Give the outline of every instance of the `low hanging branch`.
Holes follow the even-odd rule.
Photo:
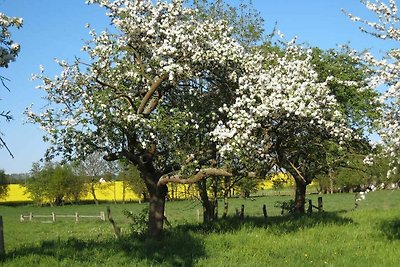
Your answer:
[[[209,176],[225,176],[232,177],[233,175],[234,174],[224,169],[212,168],[204,168],[206,169],[202,169],[194,175],[188,178],[182,175],[172,175],[170,174],[164,175],[159,179],[158,183],[159,187],[161,185],[165,185],[171,182],[173,183],[186,184],[192,184],[197,182]]]

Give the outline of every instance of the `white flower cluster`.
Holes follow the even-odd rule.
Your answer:
[[[230,35],[230,30],[225,22],[208,20],[200,17],[196,10],[184,7],[181,0],[165,2],[146,0],[139,1],[117,0],[113,1],[101,0],[92,0],[87,3],[96,3],[105,7],[117,30],[112,33],[106,31],[98,33],[90,29],[91,41],[86,43],[82,50],[87,52],[91,59],[90,64],[77,61],[71,65],[63,61],[57,61],[62,69],[61,74],[51,78],[45,76],[43,71],[34,77],[44,82],[39,88],[46,92],[52,108],[39,115],[28,109],[26,113],[31,120],[41,125],[48,133],[46,140],[52,143],[50,154],[60,152],[71,158],[90,152],[91,148],[121,151],[129,149],[146,149],[150,143],[159,142],[159,147],[165,148],[179,144],[182,138],[178,131],[200,131],[199,116],[189,113],[199,92],[196,86],[177,87],[180,83],[187,85],[198,83],[199,79],[208,78],[211,72],[230,70],[225,76],[233,82],[237,81],[240,69],[247,56],[242,48]],[[188,104],[176,103],[182,107],[176,109],[169,107],[174,100],[164,102],[165,97],[171,90]],[[146,103],[144,96],[152,91]],[[182,111],[186,106],[188,111]],[[144,107],[140,108],[143,101]]]
[[[387,57],[381,60],[377,59],[369,53],[364,53],[360,58],[370,65],[372,70],[370,73],[369,84],[372,88],[383,89],[385,90],[379,100],[383,106],[381,110],[381,117],[375,122],[378,128],[378,132],[382,140],[384,155],[392,159],[391,164],[393,169],[388,172],[388,177],[393,173],[397,172],[397,168],[400,164],[400,71],[400,49],[395,48],[387,52]],[[400,42],[400,18],[398,15],[398,9],[395,0],[389,0],[388,4],[379,0],[374,3],[367,1],[364,2],[366,7],[377,15],[378,22],[372,22],[360,19],[355,20],[353,15],[349,15],[351,19],[361,22],[369,28],[367,29],[362,28],[362,30],[379,38]],[[371,156],[365,160],[366,164],[371,162]]]
[[[276,131],[288,133],[288,138],[303,139],[308,132],[315,132],[319,136],[326,136],[334,139],[341,143],[354,137],[352,130],[347,127],[342,113],[338,111],[338,107],[335,97],[331,94],[326,82],[318,82],[318,77],[311,64],[311,51],[306,51],[295,45],[289,45],[286,49],[283,57],[272,53],[268,55],[267,62],[273,61],[277,64],[271,64],[264,69],[258,67],[246,76],[240,78],[240,86],[237,92],[236,102],[231,106],[224,106],[221,111],[226,112],[229,120],[226,124],[220,123],[213,133],[215,137],[221,144],[220,150],[222,154],[229,155],[235,154],[241,151],[245,151],[244,155],[257,155],[264,159],[270,157],[275,151],[270,150],[274,145],[274,135]]]
[[[11,39],[11,34],[9,30],[10,27],[14,27],[18,28],[22,27],[23,21],[21,18],[11,18],[0,12],[0,67],[7,67],[10,62],[14,61],[20,50],[20,45]]]

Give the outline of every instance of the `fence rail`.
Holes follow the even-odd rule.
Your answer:
[[[78,222],[80,218],[97,218],[101,220],[101,221],[105,221],[105,214],[103,211],[98,214],[100,215],[81,215],[77,212],[76,211],[75,215],[61,214],[57,214],[53,212],[52,211],[51,215],[35,215],[31,212],[30,211],[29,215],[25,215],[21,214],[20,217],[20,222],[24,222],[27,218],[30,223],[35,218],[51,218],[52,223],[53,222],[56,222],[57,218],[75,218],[75,221]]]

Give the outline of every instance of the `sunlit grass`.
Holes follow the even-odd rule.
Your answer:
[[[274,202],[289,200],[290,196],[271,196],[248,199],[229,199],[229,217],[225,220],[219,220],[213,224],[204,226],[197,222],[197,209],[201,209],[201,205],[195,201],[167,202],[166,213],[173,226],[172,230],[167,228],[165,238],[160,241],[140,241],[129,236],[129,220],[121,213],[125,209],[138,213],[148,205],[145,203],[109,204],[115,221],[123,228],[123,236],[121,240],[115,240],[109,223],[94,219],[86,219],[76,223],[73,218],[60,219],[53,223],[45,223],[37,217],[33,222],[19,223],[19,214],[24,213],[49,214],[53,211],[62,214],[72,214],[76,212],[83,214],[94,214],[104,210],[107,205],[69,205],[55,208],[49,207],[22,206],[16,207],[0,206],[0,214],[3,216],[7,256],[1,266],[397,266],[400,252],[400,191],[381,191],[368,194],[366,200],[359,203],[359,207],[354,210],[354,194],[323,195],[325,212],[300,217],[280,216],[280,209],[274,206]],[[235,208],[245,204],[245,220],[235,217]],[[262,214],[262,204],[267,204],[269,217],[265,219]],[[307,196],[316,201],[318,195]]]

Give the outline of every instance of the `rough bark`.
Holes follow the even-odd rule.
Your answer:
[[[306,171],[304,169],[302,170],[294,165],[292,162],[288,161],[286,162],[288,163],[286,167],[292,175],[295,181],[295,185],[296,187],[295,189],[294,208],[293,212],[296,214],[305,214],[305,207],[306,189],[307,185],[311,182],[312,179],[306,179],[310,177],[305,176]]]
[[[203,223],[207,223],[211,222],[215,220],[215,209],[214,202],[210,201],[210,200],[207,193],[207,187],[206,182],[205,180],[201,180],[198,184],[199,190],[199,194],[202,202],[203,210]]]
[[[165,192],[162,189],[158,190],[157,188],[156,192],[150,193],[149,208],[149,212],[148,233],[149,237],[154,238],[160,238],[162,236],[163,230],[164,219],[165,203],[166,189]]]
[[[305,206],[306,190],[307,184],[303,181],[302,181],[295,179],[296,184],[294,204],[294,213],[297,214],[304,214],[305,212]]]
[[[194,175],[190,177],[186,177],[181,175],[169,175],[171,174],[164,175],[159,179],[158,184],[161,185],[165,185],[171,182],[173,183],[186,184],[192,184],[200,181],[210,176],[224,176],[229,177],[233,176],[233,174],[227,170],[215,168],[207,168],[199,170],[195,175]]]
[[[147,188],[149,195],[149,207],[148,236],[151,238],[157,239],[161,237],[163,232],[164,217],[165,203],[165,199],[168,191],[166,185],[158,185],[158,181],[160,177],[155,170],[151,162],[141,165],[141,173]]]

